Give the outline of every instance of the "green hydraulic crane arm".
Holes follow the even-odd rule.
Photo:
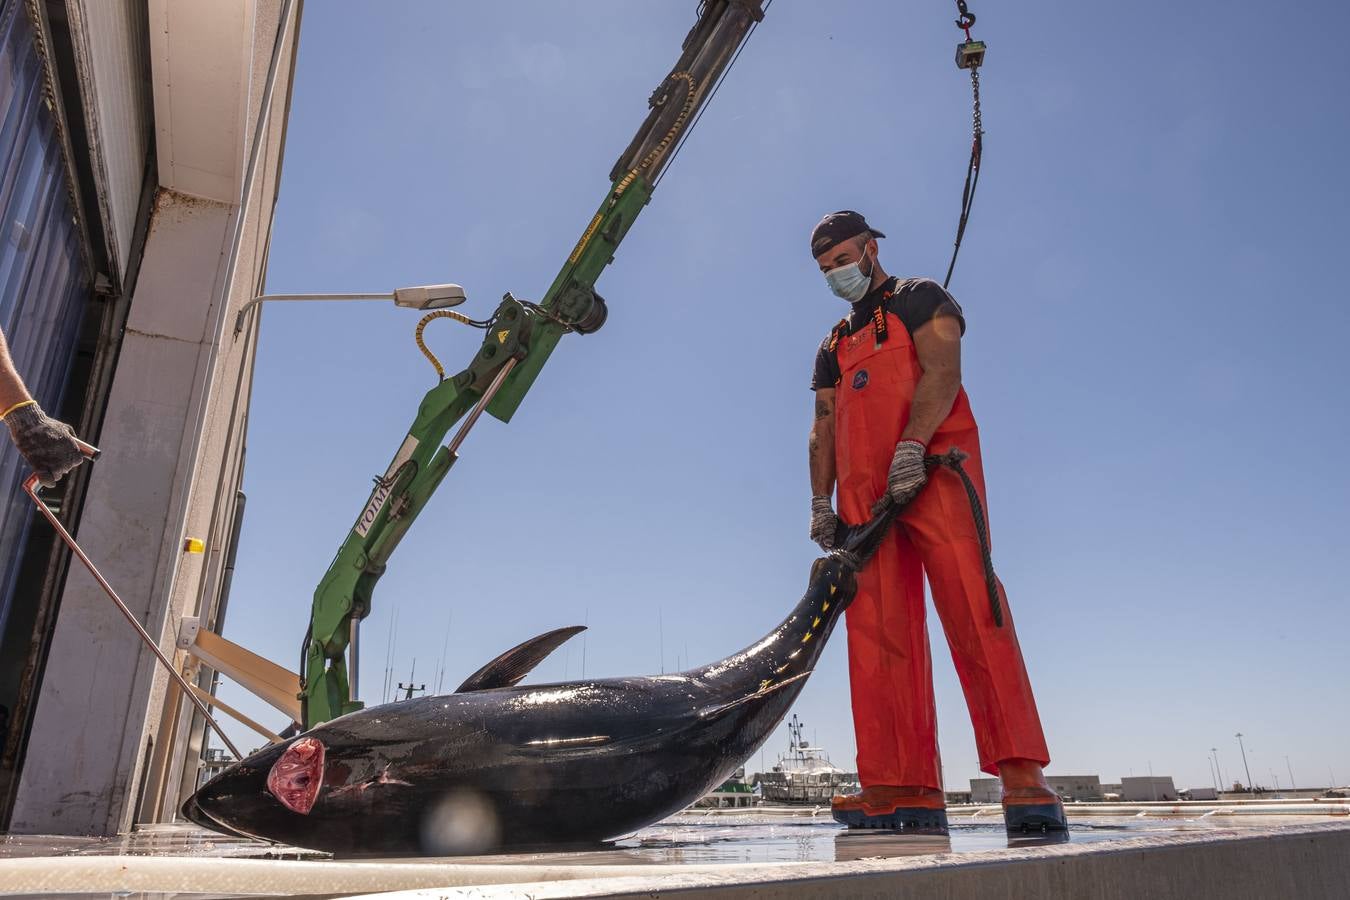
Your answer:
[[[362,707],[357,698],[358,623],[370,613],[372,591],[395,548],[456,460],[459,446],[484,410],[505,423],[511,419],[563,333],[591,333],[604,324],[608,309],[594,287],[692,124],[763,13],[764,0],[702,0],[697,21],[684,40],[680,60],[650,96],[647,119],[610,174],[610,189],[540,303],[523,302],[507,294],[485,326],[486,336],[476,356],[462,372],[442,380],[424,396],[413,423],[384,475],[376,479],[373,491],[314,594],[310,625],[303,648],[301,706],[305,729]],[[448,443],[441,443],[457,422],[461,425]]]

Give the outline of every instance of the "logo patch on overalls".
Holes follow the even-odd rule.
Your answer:
[[[862,389],[867,385],[869,376],[867,370],[863,369],[857,372],[854,377],[852,383],[853,389],[858,390]]]

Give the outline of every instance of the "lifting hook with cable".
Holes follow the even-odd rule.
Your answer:
[[[955,24],[965,32],[967,41],[971,41],[970,28],[976,23],[976,16],[968,10],[965,0],[956,0],[959,14]]]
[[[975,14],[969,11],[966,0],[956,0],[958,16],[954,23],[965,33],[966,40],[957,46],[956,63],[960,69],[970,69],[973,101],[973,131],[971,151],[963,191],[961,208],[954,245],[953,252],[943,284],[945,290],[949,285],[972,207],[981,164],[983,131],[980,98],[979,68],[983,62],[987,44],[973,39],[970,30],[977,20]]]

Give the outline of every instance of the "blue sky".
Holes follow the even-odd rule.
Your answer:
[[[1350,782],[1346,586],[1347,325],[1343,264],[1347,224],[1345,55],[1317,49],[1350,25],[1343,6],[1210,3],[1058,4],[973,4],[990,51],[983,75],[986,158],[978,201],[952,289],[966,309],[965,382],[982,429],[995,546],[1058,772],[1174,774],[1180,786],[1211,784],[1206,755],[1216,745],[1225,777],[1243,779],[1234,732],[1244,732],[1254,779],[1287,786],[1285,755],[1299,783]],[[716,659],[765,633],[800,595],[815,548],[807,539],[809,375],[816,344],[845,308],[828,292],[807,251],[808,230],[825,211],[855,207],[886,233],[880,256],[890,272],[940,276],[949,255],[969,137],[969,80],[953,66],[954,8],[945,3],[776,3],[599,284],[611,316],[598,335],[566,338],[510,426],[486,419],[389,566],[364,629],[364,699],[379,701],[389,632],[396,620],[396,677],[433,681],[448,629],[447,689],[507,646],[550,628],[588,621],[587,675],[643,674]],[[675,60],[696,3],[329,3],[306,8],[267,289],[278,292],[364,291],[447,280],[465,285],[471,313],[487,314],[504,291],[538,300],[606,191],[608,170],[643,118],[647,95]],[[411,341],[417,314],[382,305],[273,305],[263,315],[245,487],[250,499],[225,635],[292,667],[315,586],[435,378]],[[853,761],[844,638],[839,632],[795,708],[838,763]],[[932,630],[945,770],[952,787],[977,774],[973,736],[939,628]],[[477,332],[436,322],[428,338],[453,372],[475,351]],[[581,675],[581,638],[537,669],[540,681]],[[225,699],[274,718],[230,685]],[[767,762],[787,743],[781,729],[767,743]]]

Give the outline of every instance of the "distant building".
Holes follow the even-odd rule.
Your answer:
[[[1047,773],[1045,777],[1049,785],[1063,800],[1073,802],[1098,802],[1104,799],[1103,786],[1098,775],[1059,775]],[[1001,801],[1001,781],[997,778],[970,778],[971,803],[997,803]]]
[[[1218,792],[1212,787],[1198,787],[1178,791],[1178,794],[1182,799],[1194,801],[1210,801],[1218,799]]]
[[[1100,802],[1105,798],[1099,776],[1095,775],[1061,775],[1047,774],[1046,779],[1050,786],[1064,801],[1075,802]]]
[[[972,778],[970,782],[971,803],[999,803],[1001,799],[1001,781],[997,778]]]
[[[1179,799],[1171,776],[1137,776],[1121,778],[1121,799],[1126,802],[1166,801]]]

